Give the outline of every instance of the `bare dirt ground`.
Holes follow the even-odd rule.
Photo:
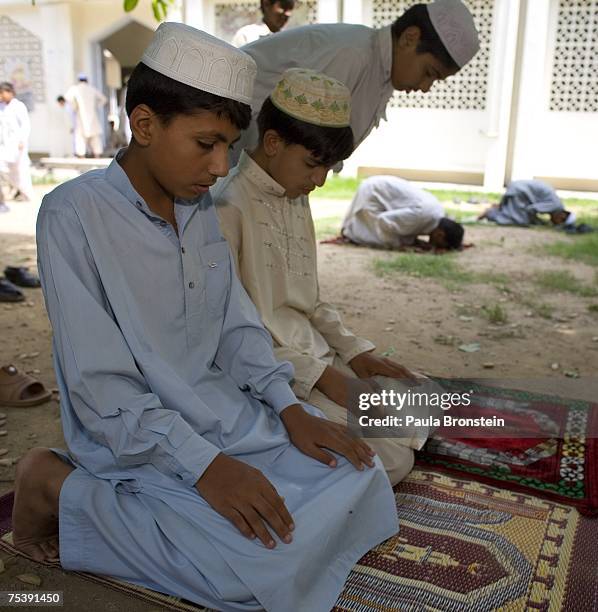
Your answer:
[[[598,359],[598,315],[587,307],[598,302],[598,298],[543,291],[535,283],[538,273],[556,269],[569,271],[589,286],[596,286],[593,267],[535,253],[533,248],[564,238],[574,240],[551,232],[489,226],[467,227],[467,240],[476,245],[458,254],[457,261],[465,270],[484,275],[505,275],[506,282],[475,282],[457,283],[448,288],[435,279],[419,278],[396,272],[378,276],[372,271],[374,259],[392,259],[393,253],[351,246],[319,245],[319,259],[321,294],[339,307],[349,328],[373,340],[380,351],[394,351],[391,358],[437,376],[457,377],[520,378],[557,378],[567,376],[592,377],[597,375]],[[497,304],[507,317],[506,323],[493,324],[484,313]],[[457,346],[480,342],[480,350],[473,353],[461,352]]]
[[[568,293],[550,293],[538,288],[534,280],[539,272],[552,269],[568,270],[589,286],[596,286],[593,267],[539,254],[533,250],[550,241],[570,239],[554,232],[475,226],[467,228],[467,241],[476,245],[457,255],[458,264],[468,271],[487,275],[491,282],[461,282],[447,287],[436,279],[418,278],[397,272],[379,277],[372,271],[375,258],[392,258],[391,253],[350,246],[319,245],[321,297],[337,305],[350,329],[374,341],[379,349],[405,365],[437,376],[506,379],[531,379],[567,390],[575,382],[575,394],[595,399],[598,364],[598,314],[587,307],[598,302],[598,297],[584,297]],[[27,301],[19,304],[0,304],[0,366],[11,363],[39,378],[49,388],[56,388],[51,358],[51,333],[40,289],[26,291]],[[28,588],[16,581],[16,575],[27,572],[42,576],[44,590],[64,590],[68,600],[64,610],[149,610],[147,605],[54,569],[44,568],[20,558],[6,559],[7,570],[0,574],[0,588]],[[64,446],[57,399],[40,406],[26,409],[1,408],[7,414],[6,435],[0,435],[0,448],[8,449],[3,458],[18,458],[33,446]],[[23,209],[18,220],[0,218],[0,265],[27,265],[34,269],[36,257],[33,229],[34,207],[27,212]],[[0,495],[13,488],[14,466],[0,466]],[[490,323],[483,309],[498,305],[508,319],[500,325]],[[479,341],[479,350],[468,354],[457,347]],[[506,282],[495,281],[498,273],[506,275]]]

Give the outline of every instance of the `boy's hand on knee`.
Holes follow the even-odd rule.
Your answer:
[[[351,436],[346,426],[328,421],[324,419],[309,414],[297,403],[284,410],[281,414],[281,418],[288,432],[292,443],[305,454],[331,467],[336,467],[337,463],[336,459],[327,449],[334,451],[344,456],[359,470],[363,470],[365,465],[372,468],[374,464],[372,457],[376,454],[364,441]]]
[[[251,539],[258,537],[267,548],[274,548],[276,544],[266,526],[267,523],[285,543],[290,543],[292,539],[291,532],[294,528],[293,520],[281,497],[273,486],[260,470],[226,455],[221,452],[212,462],[195,485],[198,492],[210,505],[213,509],[233,523],[243,535]]]
[[[392,378],[408,378],[412,384],[417,385],[416,376],[409,370],[405,367],[385,357],[379,357],[369,352],[367,352],[356,356],[348,363],[359,378],[370,378],[377,375]]]

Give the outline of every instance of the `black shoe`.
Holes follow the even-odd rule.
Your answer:
[[[5,276],[9,281],[15,285],[28,288],[36,288],[40,287],[40,281],[37,276],[29,272],[27,268],[23,267],[7,267],[4,271]]]
[[[4,278],[0,278],[0,302],[19,302],[24,301],[25,297],[23,293],[12,283]]]

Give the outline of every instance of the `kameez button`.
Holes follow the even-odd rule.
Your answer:
[[[191,282],[189,282],[188,286],[191,290],[192,289],[195,287],[195,284],[192,280]]]
[[[216,268],[218,264],[215,262],[211,262],[207,265],[211,268]]]

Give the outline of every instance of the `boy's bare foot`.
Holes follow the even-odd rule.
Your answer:
[[[19,550],[37,561],[56,559],[59,555],[58,528],[59,494],[64,480],[74,468],[61,460],[51,450],[44,448],[33,448],[18,463],[16,471],[15,495],[12,518],[13,532],[13,544]]]

